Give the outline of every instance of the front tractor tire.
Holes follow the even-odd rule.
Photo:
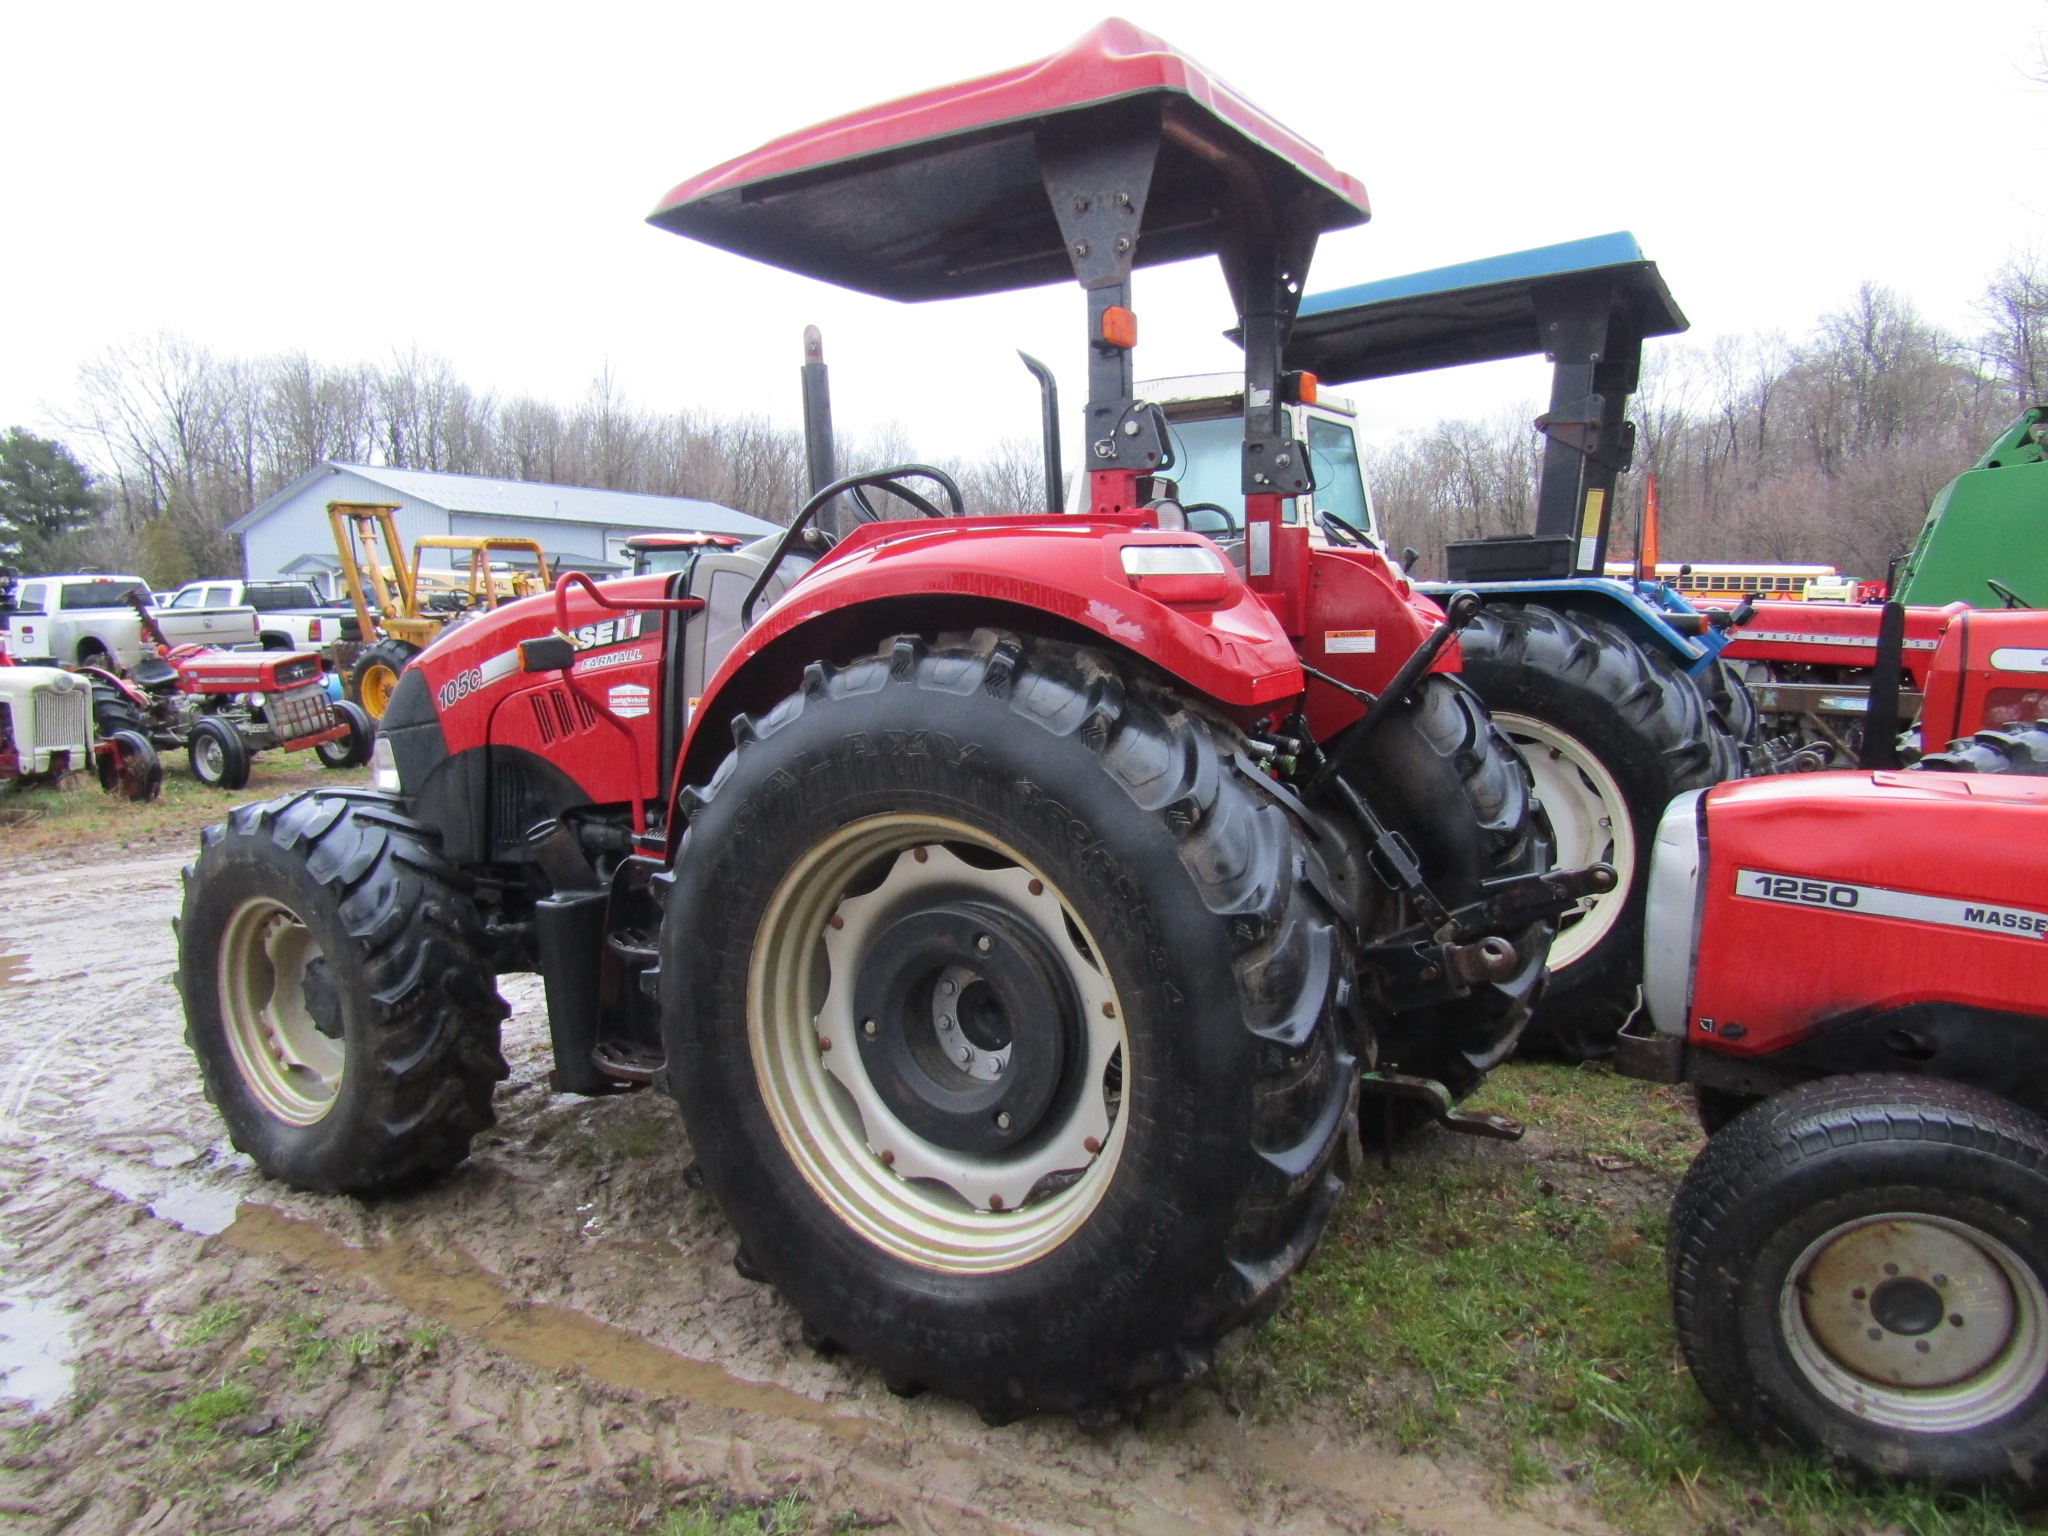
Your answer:
[[[404,641],[388,638],[378,641],[361,652],[350,672],[346,692],[349,700],[359,706],[372,722],[381,721],[400,676],[421,649]]]
[[[1463,674],[1528,763],[1555,838],[1557,864],[1568,869],[1607,861],[1618,874],[1613,891],[1589,897],[1564,915],[1549,953],[1550,982],[1524,1038],[1531,1047],[1570,1059],[1605,1056],[1635,1005],[1641,980],[1643,927],[1651,851],[1659,818],[1673,796],[1743,774],[1740,750],[1721,709],[1713,708],[1689,675],[1618,627],[1596,618],[1533,604],[1493,603],[1462,634]]]
[[[251,774],[252,758],[246,742],[234,725],[217,718],[207,717],[196,722],[191,729],[187,745],[189,765],[194,778],[208,787],[233,792],[245,787]]]
[[[440,856],[437,835],[376,796],[309,792],[234,810],[225,824],[207,828],[198,861],[186,870],[178,978],[185,1005],[188,1041],[232,1141],[268,1176],[304,1190],[366,1194],[403,1186],[446,1172],[467,1157],[473,1135],[492,1124],[493,1085],[508,1074],[497,1041],[505,1010],[481,947],[481,922],[458,877]]]
[[[1684,1356],[1704,1396],[1725,1419],[1760,1441],[1785,1441],[1866,1474],[1961,1486],[1994,1483],[2036,1493],[2048,1463],[2048,1123],[1994,1094],[1931,1078],[1871,1075],[1814,1081],[1748,1110],[1714,1135],[1683,1181],[1672,1211],[1669,1250],[1675,1321]]]
[[[1349,950],[1301,824],[1247,769],[1235,731],[1088,649],[982,630],[929,645],[908,637],[843,668],[813,663],[800,690],[762,717],[735,721],[738,745],[697,800],[662,927],[662,1010],[671,1082],[708,1185],[737,1233],[747,1272],[769,1279],[804,1318],[808,1334],[870,1360],[899,1391],[932,1386],[973,1404],[993,1423],[1036,1409],[1105,1412],[1203,1369],[1219,1336],[1276,1306],[1342,1190],[1330,1167],[1348,1121],[1357,1070],[1332,1018],[1350,996]]]

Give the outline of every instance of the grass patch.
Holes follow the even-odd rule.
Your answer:
[[[661,1530],[661,1536],[797,1536],[810,1525],[808,1501],[798,1492],[790,1492],[775,1500],[753,1502],[740,1500],[729,1494],[721,1496],[703,1496],[669,1512]]]
[[[320,1318],[310,1313],[294,1312],[287,1315],[281,1325],[284,1361],[295,1375],[308,1375],[320,1369],[341,1344],[325,1332]]]
[[[1482,1104],[1539,1126],[1560,1150],[1548,1161],[1427,1132],[1384,1173],[1376,1165],[1338,1213],[1287,1309],[1223,1375],[1225,1390],[1261,1418],[1309,1405],[1335,1408],[1409,1450],[1457,1449],[1492,1464],[1512,1492],[1563,1480],[1577,1484],[1626,1530],[1711,1529],[1729,1524],[1815,1536],[1882,1530],[1981,1536],[2026,1528],[2004,1501],[1858,1486],[1800,1457],[1761,1454],[1727,1430],[1701,1400],[1681,1360],[1669,1316],[1663,1250],[1669,1196],[1699,1141],[1685,1094],[1625,1081],[1604,1070],[1514,1064],[1495,1073]]]
[[[369,769],[327,770],[312,752],[264,753],[253,761],[250,782],[241,792],[225,793],[202,786],[191,776],[183,750],[161,752],[165,770],[162,794],[156,801],[137,804],[103,793],[90,772],[68,776],[58,788],[28,787],[15,780],[0,785],[0,854],[26,854],[95,843],[119,843],[192,833],[222,819],[231,806],[267,799],[296,789],[366,785]]]
[[[218,1386],[194,1392],[177,1403],[171,1410],[172,1419],[183,1430],[194,1435],[209,1436],[217,1433],[223,1425],[246,1414],[255,1403],[255,1393],[245,1383],[225,1382]]]
[[[603,1149],[617,1157],[635,1159],[652,1156],[671,1142],[674,1126],[661,1118],[649,1116],[640,1117],[608,1119],[596,1129],[596,1139]]]
[[[240,1330],[249,1318],[247,1308],[240,1303],[224,1302],[209,1305],[195,1314],[181,1341],[186,1347],[194,1347],[211,1341],[223,1335]]]

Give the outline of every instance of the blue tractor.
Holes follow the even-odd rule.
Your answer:
[[[1683,332],[1689,323],[1631,234],[1615,233],[1368,283],[1304,298],[1286,350],[1287,366],[1336,385],[1539,353],[1555,365],[1549,408],[1534,425],[1545,438],[1533,531],[1450,543],[1445,581],[1420,583],[1434,594],[1469,588],[1486,599],[1477,619],[1461,635],[1465,677],[1527,759],[1555,830],[1559,865],[1612,864],[1618,885],[1566,915],[1550,955],[1551,982],[1525,1040],[1574,1059],[1604,1054],[1637,1002],[1650,849],[1659,817],[1672,796],[1743,774],[1756,732],[1755,710],[1738,676],[1718,656],[1739,614],[1697,609],[1668,584],[1606,575],[1618,480],[1632,462],[1635,428],[1625,417],[1646,338]],[[1327,536],[1341,539],[1354,530],[1323,519]]]

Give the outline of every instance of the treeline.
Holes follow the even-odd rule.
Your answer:
[[[1892,556],[1909,548],[1935,492],[1979,457],[1995,433],[2025,406],[2048,403],[2048,269],[2034,256],[2020,256],[1993,275],[1980,302],[1981,332],[1962,338],[1928,322],[1900,295],[1870,284],[1797,341],[1776,333],[1722,339],[1708,346],[1653,341],[1631,413],[1639,428],[1635,472],[1624,479],[1611,553],[1632,549],[1648,473],[1657,479],[1661,552],[1665,560],[1828,563],[1858,577],[1882,577]],[[1489,419],[1444,421],[1369,454],[1378,509],[1392,547],[1415,546],[1424,574],[1442,574],[1447,540],[1531,530],[1541,442],[1530,426],[1540,407],[1533,404]]]
[[[776,522],[787,522],[802,502],[806,484],[801,432],[760,415],[647,411],[625,399],[607,372],[571,407],[524,395],[503,397],[462,380],[449,360],[412,352],[382,364],[327,364],[297,352],[257,358],[224,357],[177,335],[161,334],[111,349],[84,365],[69,437],[96,472],[97,501],[62,538],[41,540],[22,556],[41,569],[82,566],[133,571],[159,586],[201,575],[240,572],[241,554],[226,527],[245,512],[325,459],[704,499]],[[952,465],[971,510],[1038,506],[1043,496],[1037,444],[1006,442],[973,464]],[[899,428],[841,445],[842,471],[915,457]]]
[[[18,468],[53,445],[24,441],[0,448],[0,482],[35,477],[33,494],[0,490],[34,511],[33,537],[0,537],[0,553],[38,570],[80,566],[138,571],[156,585],[241,569],[228,524],[323,459],[701,498],[783,523],[801,502],[805,481],[801,433],[762,415],[648,411],[627,400],[606,373],[572,406],[472,387],[447,360],[411,352],[381,364],[326,364],[299,352],[259,358],[226,357],[172,334],[115,347],[84,365],[67,435],[93,471],[89,492],[57,492],[66,467]],[[1631,547],[1647,473],[1657,477],[1663,554],[1674,559],[1823,562],[1872,577],[1911,542],[1934,492],[1979,455],[1995,430],[2025,404],[2048,403],[2048,269],[2032,256],[2011,259],[1986,286],[1980,334],[1961,338],[1925,321],[1903,297],[1869,284],[1797,341],[1775,333],[1695,345],[1653,342],[1631,414],[1640,427],[1635,472],[1623,481],[1614,548]],[[1531,528],[1540,445],[1533,404],[1486,419],[1449,421],[1368,452],[1375,497],[1391,546],[1418,548],[1422,573],[1441,574],[1446,541]],[[970,463],[940,462],[959,478],[971,511],[1041,506],[1039,445],[1015,438]],[[901,427],[840,446],[843,471],[918,457]]]

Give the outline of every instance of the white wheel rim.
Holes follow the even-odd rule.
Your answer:
[[[1780,1325],[1792,1360],[1807,1382],[1827,1401],[1869,1423],[1929,1435],[1965,1433],[1998,1421],[2030,1399],[2048,1376],[2048,1295],[2035,1271],[1999,1239],[1964,1223],[1918,1213],[1897,1212],[1871,1216],[1833,1228],[1810,1244],[1786,1274],[1779,1306]]]
[[[198,776],[210,782],[217,781],[224,776],[224,752],[218,741],[209,734],[199,737],[194,750],[194,769]]]
[[[238,906],[224,928],[218,960],[218,989],[223,1023],[231,1054],[246,1087],[268,1113],[293,1126],[312,1125],[329,1113],[341,1085],[345,1062],[344,1043],[322,1033],[305,1005],[306,968],[322,954],[309,929],[285,905],[257,896]]]
[[[748,1030],[757,1083],[781,1143],[811,1188],[835,1215],[869,1242],[904,1261],[947,1274],[982,1274],[1014,1269],[1055,1250],[1085,1224],[1112,1179],[1129,1121],[1111,1085],[1113,1064],[1121,1053],[1123,1083],[1132,1081],[1123,1011],[1111,981],[1088,957],[1103,952],[1049,879],[1000,842],[964,824],[928,816],[888,815],[855,822],[817,845],[788,872],[769,902],[753,947],[748,994]],[[861,957],[886,924],[948,896],[968,896],[1030,926],[1057,957],[1078,1001],[1082,1051],[1077,1098],[1025,1152],[982,1158],[937,1145],[914,1132],[885,1104],[856,1047],[852,981]],[[965,862],[943,844],[969,847],[1007,862],[992,870]],[[894,855],[880,884],[848,895],[853,880]],[[972,1058],[971,1073],[987,1077],[993,1054]]]
[[[1503,712],[1494,716],[1495,722],[1512,741],[1531,770],[1536,794],[1547,814],[1555,838],[1555,864],[1562,869],[1582,868],[1596,861],[1609,863],[1617,874],[1611,891],[1587,896],[1563,915],[1547,958],[1550,971],[1559,973],[1585,957],[1611,932],[1623,912],[1636,870],[1636,837],[1627,804],[1614,777],[1580,741],[1543,721]]]

